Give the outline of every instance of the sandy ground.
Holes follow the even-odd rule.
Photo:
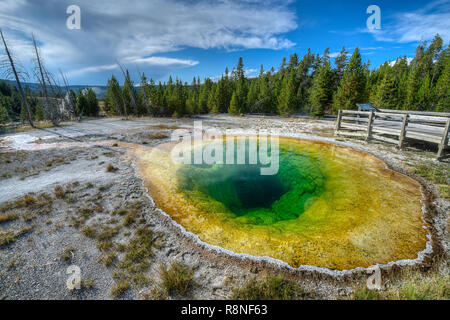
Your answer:
[[[250,278],[279,270],[295,280],[315,299],[346,297],[352,293],[352,287],[365,279],[363,270],[358,275],[341,278],[323,276],[314,271],[298,272],[268,264],[234,258],[209,250],[182,234],[168,218],[158,212],[146,195],[141,180],[136,174],[127,145],[131,143],[146,148],[168,141],[172,131],[177,128],[192,128],[193,119],[136,119],[125,121],[118,118],[109,118],[67,123],[60,127],[0,136],[0,206],[9,206],[20,218],[0,224],[0,231],[11,231],[17,235],[15,242],[0,247],[0,299],[111,299],[111,288],[124,270],[119,266],[127,251],[122,248],[131,242],[138,228],[151,228],[158,244],[149,258],[144,281],[138,281],[121,297],[125,299],[138,299],[158,286],[160,266],[176,261],[183,261],[195,270],[196,284],[191,299],[224,299],[229,297],[233,289],[243,285]],[[411,147],[402,152],[388,144],[333,137],[334,122],[330,120],[313,120],[305,118],[287,118],[254,116],[240,117],[218,115],[201,117],[204,128],[232,129],[236,134],[245,129],[278,130],[280,135],[319,140],[340,144],[372,153],[384,160],[394,169],[409,174],[418,162],[433,162],[434,153]],[[419,178],[432,202],[428,219],[432,227],[434,249],[448,253],[447,213],[449,209],[449,200],[441,199],[434,184]],[[94,284],[79,290],[67,290],[66,283],[68,278],[67,269],[71,264],[80,267],[82,280]],[[86,235],[85,227],[96,227],[115,231],[108,239],[113,248],[104,248],[98,240]],[[26,193],[37,199],[34,206],[23,205],[23,198]],[[123,207],[133,214],[133,222],[128,224],[120,212]],[[55,188],[63,189],[64,195],[58,195]],[[106,257],[112,257],[110,263],[105,263]],[[45,204],[40,204],[39,199],[47,199]],[[114,170],[107,171],[109,164]]]

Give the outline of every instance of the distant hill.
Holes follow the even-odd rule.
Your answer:
[[[68,87],[76,92],[78,92],[79,89],[83,89],[87,87],[92,88],[96,94],[98,99],[104,99],[104,96],[106,92],[106,86],[94,86],[76,85],[72,85]],[[41,85],[36,83],[22,82],[22,84],[25,88],[29,88],[34,92],[39,92],[41,89]],[[4,81],[10,85],[15,86],[17,82],[9,80],[4,80],[0,79],[0,82]],[[61,87],[61,89],[64,93],[66,91],[66,87]]]

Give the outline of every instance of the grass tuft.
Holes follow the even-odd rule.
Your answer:
[[[447,165],[442,165],[434,163],[422,162],[417,165],[415,169],[415,173],[425,178],[425,179],[429,180],[438,184],[449,185],[450,175]]]
[[[161,286],[165,291],[169,295],[184,297],[189,296],[196,285],[194,279],[194,271],[189,266],[184,263],[174,262],[168,270],[165,265],[161,265]]]
[[[111,164],[109,164],[106,169],[106,172],[115,172],[119,169]]]
[[[406,275],[404,280],[395,283],[383,291],[370,290],[365,286],[355,289],[353,298],[357,300],[450,300],[450,274],[443,275],[438,272],[435,272],[427,275],[423,275],[418,273]]]
[[[15,232],[11,230],[4,231],[0,231],[0,246],[5,246],[10,244],[16,241],[18,237],[27,233],[31,231],[34,228],[31,226],[26,226]]]
[[[10,231],[0,231],[0,246],[8,245],[9,244],[15,242],[16,238],[14,232]]]
[[[0,224],[3,223],[5,223],[11,221],[16,220],[18,217],[17,213],[13,212],[8,212],[4,213],[0,213]]]
[[[117,299],[121,297],[130,287],[128,282],[126,281],[119,281],[118,283],[114,284],[112,288],[111,289],[111,296],[115,299]]]
[[[310,294],[301,289],[296,282],[285,279],[282,275],[276,276],[271,275],[259,280],[255,279],[249,280],[242,288],[233,290],[232,299],[249,300],[292,300],[306,297]]]
[[[54,193],[57,198],[61,199],[65,198],[66,194],[66,192],[62,186],[61,185],[57,185],[54,189]]]
[[[75,250],[73,247],[68,247],[61,252],[60,257],[63,260],[67,262],[69,262],[71,261],[73,257],[73,252],[74,254]]]

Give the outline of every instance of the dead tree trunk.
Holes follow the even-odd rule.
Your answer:
[[[117,60],[117,63],[119,66],[124,76],[125,80],[126,83],[127,81],[130,87],[130,96],[131,102],[133,106],[133,110],[136,116],[137,114],[137,108],[136,101],[134,96],[134,92],[132,87],[131,82],[120,63]]]
[[[22,98],[22,102],[26,109],[29,123],[31,127],[35,127],[32,118],[30,108],[28,103],[27,98],[23,90],[17,71],[12,57],[5,40],[1,29],[0,28],[0,33],[10,64],[12,71],[14,74],[19,91]]]
[[[71,112],[75,118],[77,116],[76,111],[76,101],[73,100],[71,95],[70,92],[70,88],[67,79],[61,70],[60,68],[59,71],[63,80],[66,90],[66,94],[68,97],[68,104],[69,102]]]
[[[46,104],[47,107],[50,111],[51,119],[52,123],[57,127],[58,123],[55,116],[53,108],[50,103],[48,96],[48,94],[45,76],[44,77],[44,72],[41,60],[37,46],[34,36],[35,35],[32,35],[33,43],[35,51],[36,57],[37,66],[39,71],[40,76],[40,80],[43,90],[44,97]]]

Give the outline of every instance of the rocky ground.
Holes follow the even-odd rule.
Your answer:
[[[296,272],[268,264],[234,258],[208,250],[180,232],[167,217],[159,213],[148,198],[133,165],[133,156],[127,151],[133,143],[148,149],[169,139],[174,128],[192,128],[193,119],[134,119],[125,121],[118,118],[107,118],[64,124],[60,127],[0,136],[0,299],[109,299],[174,298],[161,293],[161,266],[168,266],[175,262],[184,262],[193,272],[195,284],[189,294],[182,298],[207,299],[225,299],[250,279],[274,272],[281,272],[298,283],[306,293],[303,297],[312,299],[339,298],[350,296],[356,281],[362,282],[364,277],[338,279],[315,272]],[[327,141],[370,152],[384,160],[393,168],[421,180],[429,197],[431,209],[427,220],[433,225],[433,246],[442,257],[448,252],[447,214],[449,210],[448,191],[448,162],[438,163],[434,160],[434,153],[421,147],[410,146],[400,153],[394,146],[382,143],[348,139],[333,136],[334,124],[332,120],[315,120],[304,118],[286,118],[256,116],[236,117],[219,115],[201,117],[204,128],[231,129],[235,132],[248,129],[279,130],[280,135]],[[77,266],[81,272],[81,289],[68,290],[66,283],[71,275],[67,273],[69,266]],[[447,180],[437,179],[423,168],[438,168]]]

